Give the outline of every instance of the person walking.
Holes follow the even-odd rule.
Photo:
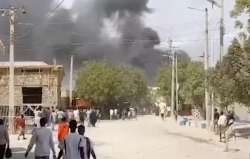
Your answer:
[[[118,109],[114,109],[114,118],[117,119],[118,119]]]
[[[69,133],[69,125],[65,117],[63,117],[61,122],[58,126],[58,139],[59,141],[63,141]]]
[[[62,122],[61,121],[64,116],[65,118],[64,113],[60,108],[58,112],[57,110],[57,116],[58,122]]]
[[[85,117],[85,113],[82,109],[79,111],[79,115],[80,123],[84,124]]]
[[[47,122],[47,126],[50,127],[52,126],[52,122],[53,118],[52,116],[52,112],[49,106],[45,111],[45,115]]]
[[[34,120],[34,124],[36,127],[40,127],[40,120],[42,116],[42,108],[39,106],[34,112],[35,119]]]
[[[92,110],[92,112],[90,114],[90,122],[93,127],[95,127],[97,120],[98,117],[97,116],[96,110]]]
[[[4,158],[6,147],[8,147],[10,142],[9,139],[9,134],[7,129],[4,125],[4,120],[2,119],[0,119],[0,159],[4,159]]]
[[[100,109],[97,109],[96,112],[97,117],[97,121],[99,121],[100,123],[102,116]]]
[[[131,108],[129,108],[127,114],[127,118],[130,120],[132,116]]]
[[[75,109],[73,112],[74,118],[78,123],[80,120],[79,113],[79,109]]]
[[[160,116],[163,121],[165,118],[165,107],[166,107],[164,103],[160,103],[160,107],[159,105],[160,111]]]
[[[47,122],[46,118],[41,118],[40,121],[41,128],[36,128],[33,134],[32,135],[30,142],[28,146],[25,155],[25,157],[26,159],[30,151],[33,147],[35,145],[36,145],[35,150],[35,159],[49,159],[50,155],[50,150],[52,150],[53,154],[53,158],[56,159],[56,154],[55,149],[52,132],[50,129],[45,127]]]
[[[126,109],[123,109],[122,114],[122,120],[125,120],[126,118]]]
[[[227,127],[230,127],[235,121],[235,116],[233,111],[229,111],[227,117]]]
[[[218,123],[218,122],[220,115],[217,109],[215,107],[214,112],[214,123],[213,124],[215,125],[213,125],[215,133],[219,132],[218,131],[218,126],[219,128]]]
[[[66,137],[68,136],[69,132],[69,125],[65,117],[64,116],[61,120],[61,122],[58,127],[58,136],[59,148],[60,146],[61,145],[62,145]],[[58,154],[58,159],[59,159],[61,158],[63,154],[63,150],[61,149]]]
[[[57,122],[57,111],[53,108],[55,107],[52,107],[51,118],[52,121],[51,122],[52,126],[51,124],[52,131],[55,131],[55,126]]]
[[[79,135],[81,135],[83,141],[84,147],[84,159],[90,159],[91,154],[93,158],[94,159],[96,159],[96,155],[94,150],[93,145],[91,141],[88,137],[85,136],[85,126],[83,125],[79,125],[78,127],[78,131]]]
[[[70,133],[65,139],[63,143],[63,144],[60,145],[60,149],[63,150],[64,150],[65,154],[64,159],[84,159],[84,144],[82,138],[79,134],[76,133],[77,125],[77,121],[75,120],[71,120],[69,123]]]
[[[223,111],[220,113],[219,121],[218,119],[219,132],[220,138],[220,142],[222,142],[222,132],[225,136],[225,132],[227,124],[227,118]]]
[[[18,137],[18,140],[20,140],[20,137],[23,136],[23,140],[27,139],[25,137],[25,132],[26,122],[23,114],[22,113],[21,118],[18,119],[18,126],[20,130],[20,133]]]
[[[63,112],[63,116],[65,117],[68,122],[69,120],[69,115],[67,110],[65,109]]]
[[[110,109],[110,120],[113,120],[114,112],[114,110],[112,109]]]

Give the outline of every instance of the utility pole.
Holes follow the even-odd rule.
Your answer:
[[[211,97],[211,112],[212,110],[211,117],[211,123],[214,123],[214,93],[212,90]]]
[[[9,127],[14,124],[13,118],[15,115],[15,110],[14,105],[15,107],[14,98],[14,90],[15,92],[14,83],[14,51],[15,29],[15,13],[14,8],[11,7],[10,12],[9,10],[10,16],[10,45],[9,52],[10,50],[9,57],[9,91]]]
[[[173,51],[173,42],[171,39],[169,42],[170,53],[172,57],[172,72],[171,87],[171,116],[174,116],[174,111],[175,105],[174,101],[175,97],[175,53]]]
[[[4,43],[0,40],[0,46],[1,52],[4,56],[5,54],[5,47]]]
[[[204,100],[206,112],[206,118],[207,124],[209,127],[211,114],[211,109],[209,105],[209,100],[208,83],[208,76],[209,60],[209,29],[208,14],[208,10],[209,9],[205,8],[205,34],[206,40],[205,44],[206,46],[204,56],[204,66],[205,76],[204,78],[205,98]],[[204,12],[204,10],[199,9],[191,7],[187,7],[190,9],[199,11]],[[210,2],[214,0],[208,0]]]
[[[69,88],[69,106],[72,106],[72,101],[73,97],[72,99],[73,85],[73,69],[74,61],[74,57],[72,54],[70,57],[70,73]]]
[[[12,131],[12,128],[14,124],[15,108],[15,104],[14,100],[15,100],[14,96],[15,92],[14,73],[14,54],[15,36],[15,18],[18,10],[20,10],[20,8],[16,8],[12,6],[9,6],[11,7],[5,9],[1,8],[0,11],[2,16],[9,16],[10,33],[10,37],[9,56],[9,112],[8,114],[9,118],[8,125],[10,130]],[[23,14],[26,14],[26,11],[23,9],[25,8],[21,8]]]
[[[223,58],[224,52],[224,37],[225,33],[224,20],[224,0],[221,0],[221,4],[220,5],[217,1],[213,0],[206,0],[212,4],[212,8],[214,6],[216,6],[221,9],[221,13],[220,24],[220,61],[221,63]]]
[[[208,127],[210,123],[211,112],[211,109],[209,105],[209,100],[208,83],[208,71],[209,55],[209,37],[208,24],[209,26],[208,19],[208,10],[209,9],[205,8],[205,15],[206,31],[205,30],[206,38],[206,49],[204,57],[204,62],[205,78],[205,101],[206,115],[206,119]]]
[[[224,28],[224,0],[221,0],[221,13],[220,28],[220,61],[221,63],[223,58],[224,52],[224,33],[225,35]]]
[[[176,82],[175,80],[176,90],[176,109],[175,107],[177,114],[178,112],[179,108],[179,104],[178,93],[179,95],[178,91],[179,87],[178,80],[178,58],[176,54],[175,55],[175,78]]]

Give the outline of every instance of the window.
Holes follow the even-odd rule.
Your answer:
[[[36,69],[22,69],[21,72],[30,73],[37,73],[42,72],[42,70]]]
[[[22,88],[23,98],[23,103],[26,104],[41,104],[42,102],[42,87],[24,87]]]

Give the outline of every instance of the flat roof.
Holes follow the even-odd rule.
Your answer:
[[[45,68],[60,67],[64,67],[61,65],[50,65],[42,61],[15,61],[14,66],[16,68]],[[0,62],[0,68],[8,68],[10,64],[9,62]]]

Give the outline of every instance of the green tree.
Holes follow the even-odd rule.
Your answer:
[[[204,105],[205,86],[204,85],[205,74],[203,66],[203,63],[199,62],[190,62],[187,66],[187,67],[183,69],[184,74],[184,80],[182,86],[183,87],[181,92],[183,92],[182,94],[185,104],[191,104],[196,106],[203,107]]]
[[[203,64],[199,62],[193,62],[189,61],[191,62],[179,62],[178,67],[178,73],[179,93],[179,101],[181,105],[186,104],[190,104],[202,107],[203,106],[204,96],[204,80],[205,76],[203,66]],[[159,90],[160,95],[164,96],[167,100],[169,104],[169,102],[171,97],[171,85],[172,71],[171,67],[164,67],[160,69],[158,77],[157,84],[160,89]]]
[[[77,97],[92,101],[99,106],[106,106],[106,109],[110,109],[107,107],[116,105],[121,98],[125,99],[131,103],[136,103],[140,101],[147,96],[147,86],[146,81],[142,72],[133,68],[125,66],[118,66],[108,62],[104,61],[100,62],[88,62],[84,64],[82,68],[78,73],[76,84],[76,95]]]
[[[158,94],[166,98],[167,99],[167,103],[170,104],[171,96],[171,84],[172,74],[172,70],[171,66],[168,66],[160,68],[157,80],[157,87],[159,87]]]
[[[221,107],[226,107],[231,104],[235,102],[241,103],[247,106],[250,106],[250,74],[249,76],[250,70],[249,66],[250,62],[250,41],[249,37],[250,29],[250,24],[249,17],[247,23],[242,22],[237,18],[244,14],[250,16],[250,0],[236,0],[235,6],[233,11],[230,15],[236,19],[235,27],[239,30],[239,34],[237,38],[233,40],[231,45],[228,50],[228,54],[224,57],[222,62],[217,64],[216,68],[212,71],[210,81],[212,87],[216,94],[217,98],[220,103]]]
[[[231,12],[231,16],[236,19],[235,26],[235,28],[237,28],[239,32],[239,38],[244,42],[249,40],[249,36],[248,36],[250,32],[250,16],[249,18],[250,12],[250,1],[248,0],[236,0],[235,3],[235,5],[233,11]],[[246,22],[242,22],[242,18],[239,17],[242,15],[246,15],[248,18]]]
[[[250,91],[249,93],[250,87],[250,78],[249,71],[250,73],[249,60],[250,59],[248,54],[242,47],[238,40],[234,39],[230,47],[229,46],[228,54],[224,57],[222,62],[217,64],[216,68],[211,75],[211,79],[210,81],[212,86],[216,93],[222,107],[226,107],[231,104],[235,102],[241,103],[249,107],[250,103]]]

